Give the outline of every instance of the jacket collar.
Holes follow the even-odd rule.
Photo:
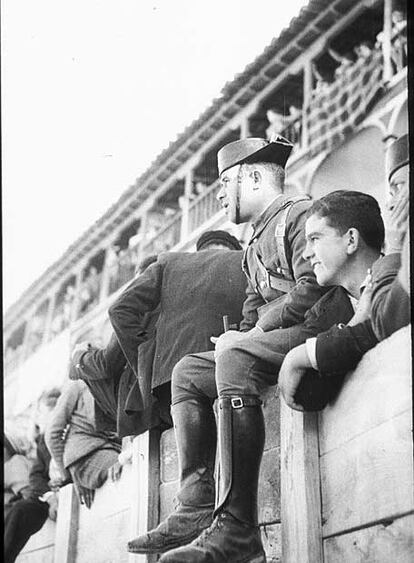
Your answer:
[[[264,229],[268,223],[277,213],[289,199],[288,195],[283,194],[279,194],[265,209],[254,223],[252,223],[253,232],[252,235],[251,240],[253,240],[259,236],[259,235]]]

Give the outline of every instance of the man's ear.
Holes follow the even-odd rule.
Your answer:
[[[350,255],[355,253],[358,249],[360,245],[360,235],[359,231],[355,228],[351,228],[347,231],[346,236],[348,237],[347,246],[347,253]]]

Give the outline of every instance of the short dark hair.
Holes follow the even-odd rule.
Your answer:
[[[329,224],[343,234],[350,228],[354,228],[358,230],[366,245],[380,252],[384,242],[385,230],[380,208],[376,199],[369,195],[358,191],[342,190],[338,190],[330,193],[314,202],[307,212],[307,217],[314,215],[321,217],[325,217],[329,222]]]

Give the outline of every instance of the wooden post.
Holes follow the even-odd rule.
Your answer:
[[[323,552],[321,521],[321,504],[317,413],[300,413],[289,408],[281,398],[281,512],[282,534],[282,557],[283,563],[324,563]]]
[[[148,527],[148,490],[149,468],[149,431],[134,438],[132,445],[132,467],[135,478],[134,483],[134,490],[131,491],[131,507],[130,530],[130,538],[132,539],[146,532]],[[128,563],[146,563],[148,557],[144,554],[129,554],[128,559]]]
[[[76,549],[78,528],[79,510],[79,504],[73,484],[69,484],[61,488],[59,492],[59,504],[56,528],[54,556],[54,563],[75,563],[76,559]]]
[[[310,102],[311,97],[311,93],[313,84],[312,75],[312,61],[308,60],[305,64],[303,70],[303,95],[302,118],[302,132],[301,145],[303,149],[307,148],[309,144],[308,121],[308,110]]]
[[[160,443],[159,431],[155,429],[135,437],[132,443],[132,468],[134,476],[134,490],[131,491],[131,499],[130,538],[132,539],[143,534],[157,525],[159,517],[159,441]],[[147,555],[129,554],[128,563],[146,563],[154,560],[153,556]]]
[[[383,77],[385,83],[389,82],[392,77],[391,48],[392,22],[392,0],[384,0],[384,14],[383,37],[382,48],[384,64]]]

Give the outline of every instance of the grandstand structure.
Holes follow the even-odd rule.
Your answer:
[[[211,105],[170,144],[108,210],[45,271],[6,312],[4,318],[4,403],[6,420],[18,421],[24,425],[38,396],[48,385],[61,385],[66,380],[69,355],[74,342],[97,333],[105,337],[109,332],[108,307],[133,278],[137,264],[148,255],[171,250],[193,251],[198,236],[206,229],[226,228],[246,244],[249,234],[247,226],[228,223],[217,201],[217,150],[225,143],[249,136],[270,137],[278,133],[292,141],[295,147],[287,167],[287,192],[317,198],[335,189],[355,189],[370,193],[384,206],[387,193],[384,169],[384,153],[388,143],[408,130],[407,49],[407,28],[405,3],[394,0],[310,0],[308,4],[253,62],[226,84]],[[332,526],[325,537],[322,532],[324,516],[319,514],[319,529],[313,531],[315,540],[299,546],[292,531],[281,540],[281,513],[279,472],[280,458],[287,454],[286,425],[289,418],[282,408],[282,437],[279,436],[281,415],[277,396],[274,392],[266,401],[267,440],[262,469],[259,515],[269,561],[281,561],[283,548],[283,561],[360,561],[342,539],[349,533],[375,527],[382,517],[371,515],[365,523]],[[166,431],[154,445],[154,437],[141,438],[133,451],[145,444],[148,466],[140,472],[150,477],[151,500],[146,517],[137,526],[142,530],[143,522],[153,524],[170,510],[176,485],[176,467],[170,467],[175,446],[172,431]],[[92,559],[87,536],[79,527],[77,550],[68,542],[61,515],[59,533],[49,546],[51,561],[59,552],[59,561],[126,561],[124,534],[127,526],[118,525],[115,539],[106,527],[107,559]],[[310,428],[316,419],[297,413],[299,417],[289,424]],[[42,550],[38,539],[26,547],[26,557]],[[413,514],[413,505],[395,509],[391,516]],[[83,507],[78,508],[77,522],[92,526],[92,520],[87,520]],[[73,499],[61,504],[71,515],[76,504]],[[389,559],[363,559],[375,561],[404,561],[393,556]],[[282,501],[282,510],[289,521],[289,510]],[[141,473],[140,491],[146,491]],[[101,493],[109,498],[108,484]],[[294,542],[303,552],[292,551]],[[335,535],[341,539],[332,547]],[[300,514],[309,516],[308,507]],[[304,451],[311,446],[302,443]],[[119,510],[124,514],[133,508]]]

